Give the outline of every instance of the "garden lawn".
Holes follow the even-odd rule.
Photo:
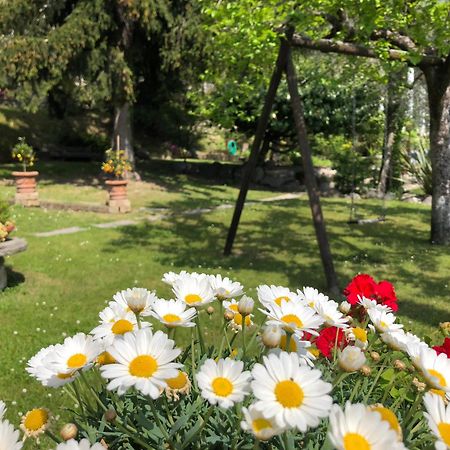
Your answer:
[[[29,241],[29,250],[8,259],[11,286],[0,294],[0,399],[7,401],[9,418],[17,425],[22,412],[37,406],[46,406],[66,418],[66,409],[74,406],[60,390],[44,389],[24,372],[27,360],[44,346],[62,341],[64,337],[80,331],[89,332],[97,323],[97,315],[116,291],[134,286],[141,286],[156,290],[160,297],[170,297],[170,288],[160,281],[165,271],[193,270],[224,274],[242,282],[250,295],[255,294],[255,287],[262,283],[286,285],[294,289],[310,285],[324,290],[324,278],[310,217],[307,197],[296,200],[251,204],[244,210],[233,256],[224,259],[221,252],[233,209],[224,209],[201,215],[187,216],[180,215],[153,222],[141,220],[138,225],[111,229],[97,229],[89,224],[116,218],[107,215],[13,208],[20,235]],[[448,248],[428,245],[429,207],[393,202],[387,204],[388,222],[357,226],[347,226],[348,206],[346,199],[324,199],[324,210],[336,267],[342,288],[357,272],[368,272],[378,279],[386,279],[394,283],[399,299],[399,315],[405,326],[420,335],[430,334],[434,339],[440,339],[435,331],[439,322],[450,319],[449,295],[450,257]],[[171,206],[179,210],[190,208],[199,197],[203,205],[208,191],[214,201],[233,201],[237,191],[229,187],[197,185],[190,183],[186,189],[193,197],[180,193]],[[80,233],[42,238],[32,236],[35,231],[57,229],[65,226],[82,226],[88,229]],[[366,217],[378,214],[378,201],[368,201],[358,207]],[[215,344],[216,330],[211,325],[207,338],[208,344]],[[211,319],[205,316],[202,322],[214,325],[221,319],[215,313]],[[188,335],[183,332],[177,336],[182,342]],[[48,444],[45,439],[39,448],[46,449]]]

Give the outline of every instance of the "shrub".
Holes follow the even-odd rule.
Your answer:
[[[431,162],[429,154],[429,150],[425,148],[422,141],[419,141],[415,151],[411,152],[403,151],[401,154],[401,159],[404,170],[414,178],[421,187],[426,195],[432,195],[433,191],[432,180],[432,171]]]
[[[27,144],[24,137],[19,137],[18,142],[12,149],[12,157],[20,162],[23,166],[23,171],[27,172],[27,167],[33,167],[35,160],[35,153],[32,147]]]

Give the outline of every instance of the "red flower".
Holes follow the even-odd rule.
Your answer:
[[[443,344],[440,346],[434,346],[433,349],[439,354],[443,353],[447,355],[448,358],[450,358],[450,338],[446,337],[448,338],[445,338]]]
[[[342,348],[346,346],[346,343],[342,329],[335,327],[327,327],[322,330],[317,338],[315,342],[317,348],[325,357],[330,359],[332,357],[334,348],[336,343],[338,348]],[[335,340],[337,336],[337,341]]]
[[[376,291],[377,285],[375,281],[370,275],[366,274],[361,274],[354,277],[344,290],[344,294],[347,298],[348,302],[353,305],[357,304],[359,300],[358,296],[363,296],[370,299],[374,298]]]
[[[389,306],[393,311],[397,311],[398,309],[397,299],[394,287],[390,282],[386,281],[380,281],[376,286],[376,298],[377,302]]]

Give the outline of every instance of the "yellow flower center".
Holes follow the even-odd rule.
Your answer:
[[[73,372],[71,372],[66,374],[64,373],[58,373],[57,376],[59,379],[68,379],[72,377],[73,376]]]
[[[105,365],[112,364],[116,362],[115,358],[112,357],[111,354],[105,351],[99,355],[97,359],[97,363],[100,365]]]
[[[288,302],[290,302],[290,298],[286,296],[279,296],[281,297],[277,297],[274,301],[278,306],[281,306],[281,302],[283,301]]]
[[[144,378],[148,378],[152,376],[156,372],[158,368],[158,363],[154,358],[149,355],[140,355],[135,358],[130,362],[129,367],[129,373],[133,376]]]
[[[291,336],[289,347],[289,351],[292,352],[296,352],[297,350],[297,346],[294,338],[292,337]],[[280,341],[280,348],[286,351],[287,340],[287,336],[286,335],[282,335]]]
[[[356,339],[362,342],[367,342],[367,333],[365,329],[358,327],[356,327],[352,329],[354,335]]]
[[[168,385],[171,389],[181,389],[185,387],[188,381],[188,379],[187,374],[181,371],[180,370],[177,376],[178,377],[167,379],[166,381]]]
[[[242,316],[240,313],[236,313],[233,318],[234,322],[238,325],[242,325]],[[247,315],[245,318],[245,324],[246,326],[250,326],[251,324],[251,319],[250,315]]]
[[[294,314],[288,314],[282,317],[281,316],[281,321],[282,321],[289,325],[294,324],[296,328],[301,328],[303,327],[303,323],[300,319],[299,317]],[[289,331],[294,331],[289,327],[284,327]]]
[[[170,323],[174,323],[182,321],[181,317],[177,315],[173,314],[167,314],[162,317],[164,321]]]
[[[233,385],[227,378],[221,377],[216,377],[212,382],[212,388],[214,392],[217,396],[226,397],[230,395],[233,391]]]
[[[373,406],[372,405],[371,410],[378,412],[381,416],[382,420],[388,422],[391,428],[399,434],[401,433],[401,428],[397,418],[395,414],[389,409],[385,407],[381,406]]]
[[[122,335],[133,330],[134,326],[131,322],[125,319],[119,319],[121,320],[116,321],[112,327],[111,329],[114,334],[118,335]]]
[[[275,395],[277,400],[283,407],[288,408],[296,408],[300,407],[303,403],[304,397],[304,393],[302,389],[298,384],[291,380],[283,380],[285,381],[278,382],[275,388]]]
[[[230,304],[229,307],[229,309],[233,311],[234,312],[238,312],[238,305],[236,304]]]
[[[308,349],[309,354],[310,352],[315,358],[316,356],[316,358],[320,356],[320,351],[316,348],[312,348],[314,347]]]
[[[185,296],[185,302],[188,304],[193,304],[198,303],[202,301],[202,298],[197,294],[189,294]]]
[[[28,412],[25,417],[23,424],[26,429],[32,431],[36,431],[40,429],[47,424],[49,417],[48,413],[45,409],[41,408],[37,408]]]
[[[442,422],[438,424],[438,430],[441,437],[444,442],[447,446],[450,446],[450,423],[446,423]]]
[[[431,391],[432,393],[440,396],[445,399],[446,396],[446,392],[442,390],[436,389],[430,389],[430,393]]]
[[[366,438],[361,435],[357,433],[347,433],[344,437],[344,446],[345,450],[371,450],[372,446],[369,443]]]
[[[386,322],[382,321],[380,321],[379,326],[382,329],[388,328],[388,324]]]
[[[78,353],[73,355],[67,360],[67,365],[69,368],[76,369],[83,367],[86,364],[87,360],[86,354]]]
[[[433,369],[428,369],[427,372],[433,377],[437,378],[439,386],[444,387],[446,387],[446,381],[443,375],[437,371]]]
[[[272,426],[271,422],[266,419],[262,418],[259,418],[254,420],[253,419],[252,426],[255,433],[261,432],[260,431],[268,428],[272,428]]]

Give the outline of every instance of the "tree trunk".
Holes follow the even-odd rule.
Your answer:
[[[450,66],[450,59],[445,64],[423,68],[427,83],[429,104],[430,122],[430,154],[431,158],[433,191],[431,225],[431,239],[432,243],[443,245],[450,245]]]
[[[406,72],[403,70],[389,73],[389,79],[387,87],[387,99],[385,113],[385,131],[383,147],[383,156],[379,179],[378,189],[379,195],[385,195],[391,186],[394,160],[393,155],[397,134],[401,126],[402,119],[401,109],[402,111],[402,86]]]
[[[131,120],[130,105],[129,103],[125,103],[115,109],[114,121],[113,138],[112,149],[117,150],[119,144],[120,150],[124,150],[127,157],[131,165],[132,169],[130,174],[132,178],[139,180],[140,178],[135,168],[135,156],[133,146]]]

